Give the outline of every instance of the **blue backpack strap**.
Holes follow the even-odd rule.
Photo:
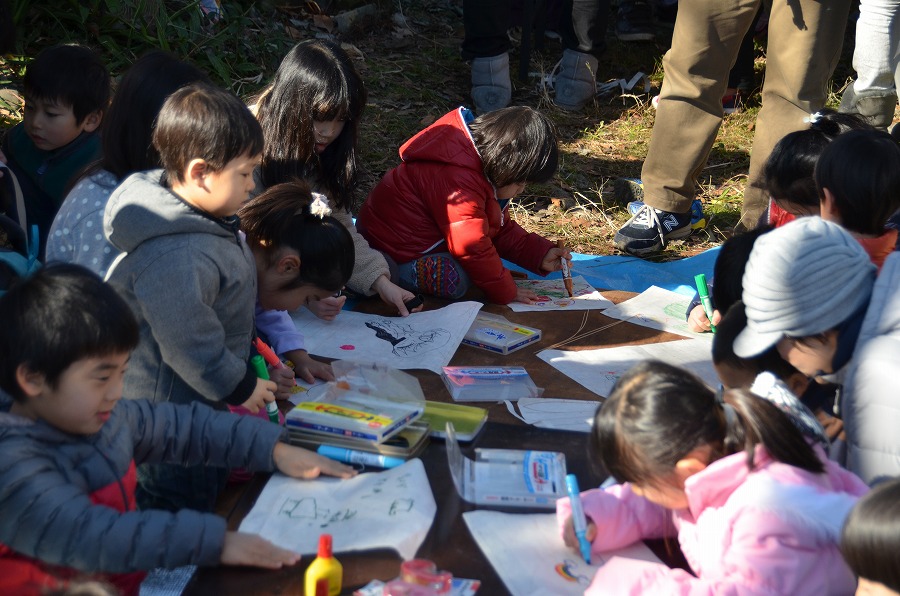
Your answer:
[[[30,239],[27,243],[27,271],[30,272],[34,270],[39,265],[38,261],[39,247],[40,242],[39,237],[39,227],[35,224],[31,226],[31,234]]]

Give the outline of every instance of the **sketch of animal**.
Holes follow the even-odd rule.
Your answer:
[[[451,335],[448,330],[441,328],[422,330],[417,330],[407,324],[396,323],[386,318],[377,318],[365,322],[365,326],[375,331],[377,338],[384,340],[392,345],[392,351],[396,356],[407,357],[441,348],[449,342]]]

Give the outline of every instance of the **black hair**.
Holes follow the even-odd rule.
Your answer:
[[[746,451],[748,468],[753,469],[755,446],[761,443],[775,460],[816,473],[824,472],[823,464],[800,432],[777,406],[744,390],[727,390],[724,395],[724,403],[734,407],[736,421],[729,425],[722,405],[717,403],[715,394],[696,376],[680,368],[658,361],[649,360],[636,365],[618,380],[610,396],[597,411],[590,437],[590,447],[597,461],[617,480],[650,487],[672,472],[677,462],[699,447],[709,445],[712,449],[710,462],[742,450]]]
[[[512,106],[481,115],[468,125],[475,146],[482,160],[485,175],[496,188],[511,184],[529,182],[546,182],[556,174],[559,157],[556,128],[548,118],[536,110],[523,106]]]
[[[763,180],[762,185],[778,205],[783,207],[785,203],[794,204],[812,209],[818,214],[820,201],[814,178],[816,164],[826,147],[838,136],[851,130],[872,129],[864,118],[856,114],[839,113],[826,107],[818,112],[814,122],[806,129],[790,133],[784,137],[775,145],[764,166],[762,176]]]
[[[184,182],[185,169],[192,159],[203,159],[214,173],[223,170],[230,161],[244,155],[256,156],[261,153],[263,145],[262,129],[245,104],[232,93],[205,83],[194,83],[179,89],[167,98],[160,111],[152,138],[154,146],[159,153],[162,164],[170,180]]]
[[[328,194],[338,208],[349,210],[360,167],[357,145],[361,116],[367,100],[366,88],[349,55],[336,42],[316,39],[302,42],[293,47],[282,61],[271,85],[259,99],[257,114],[266,139],[260,169],[262,184],[267,187],[301,177]],[[314,121],[344,120],[342,133],[319,155],[315,153]]]
[[[723,364],[750,372],[755,375],[765,371],[771,372],[781,380],[786,381],[790,376],[799,372],[795,367],[782,358],[774,346],[752,358],[741,358],[734,353],[734,342],[738,335],[747,327],[747,317],[745,307],[742,301],[736,301],[724,316],[718,325],[712,339],[712,359],[714,364],[718,365]]]
[[[855,575],[866,580],[877,582],[896,592],[900,592],[900,479],[895,478],[879,484],[859,500],[849,514],[844,525],[841,538],[841,551],[846,562]]]
[[[287,289],[310,285],[332,292],[341,290],[350,278],[354,266],[355,252],[353,241],[347,228],[333,217],[313,215],[309,210],[314,198],[305,182],[295,181],[274,186],[242,206],[238,213],[248,244],[252,247],[262,247],[270,263],[277,259],[279,250],[284,247],[289,247],[299,252],[301,263],[297,278],[282,289]]]
[[[715,262],[712,289],[712,299],[715,307],[723,317],[735,302],[742,298],[742,278],[753,247],[757,239],[762,235],[772,230],[772,226],[759,226],[751,230],[728,238],[722,245]]]
[[[853,232],[870,235],[881,235],[889,218],[900,208],[900,147],[892,136],[881,130],[857,130],[841,135],[824,150],[816,166],[814,175],[820,196],[824,196],[823,189],[828,189],[833,195],[842,226]]]
[[[159,153],[153,146],[151,137],[156,120],[166,98],[181,87],[194,82],[209,82],[208,77],[196,67],[177,58],[172,54],[159,50],[153,50],[140,57],[128,70],[119,84],[109,109],[103,118],[101,129],[103,155],[99,162],[94,163],[87,173],[92,173],[100,169],[109,170],[119,181],[132,172],[148,170],[160,167],[161,161]]]
[[[138,324],[130,308],[111,286],[106,284],[94,273],[79,265],[54,262],[13,286],[0,300],[0,387],[18,401],[25,400],[25,395],[16,378],[16,372],[20,365],[25,365],[29,371],[40,373],[51,387],[55,388],[62,374],[75,362],[88,358],[130,352],[138,344],[139,336]]]
[[[90,113],[107,109],[110,96],[110,78],[107,69],[92,50],[84,46],[72,44],[54,46],[44,50],[27,66],[23,81],[26,101],[26,110],[28,100],[54,101],[64,105],[71,105],[76,122],[79,126]]]

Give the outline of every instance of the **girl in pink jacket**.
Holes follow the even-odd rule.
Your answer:
[[[590,447],[606,470],[622,483],[607,490],[590,490],[580,495],[588,522],[587,537],[596,553],[613,550],[646,538],[677,536],[682,551],[695,575],[656,563],[613,558],[598,571],[586,594],[824,595],[853,593],[856,581],[839,550],[840,531],[846,515],[867,487],[859,478],[826,459],[820,447],[811,446],[789,415],[772,403],[743,391],[725,391],[724,402],[717,403],[714,393],[690,373],[660,362],[648,361],[634,367],[619,380],[614,391],[595,417]],[[565,542],[577,550],[568,498],[558,502],[558,517]]]

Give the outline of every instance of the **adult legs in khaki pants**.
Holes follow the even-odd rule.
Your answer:
[[[680,0],[672,46],[663,59],[665,77],[647,157],[643,165],[644,201],[648,207],[677,214],[688,213],[696,192],[697,179],[705,165],[723,117],[721,98],[743,37],[750,26],[762,0]],[[827,84],[838,61],[851,0],[774,0],[769,21],[766,71],[750,164],[750,181],[755,181],[775,143],[786,134],[806,126],[804,119],[824,105]],[[753,228],[766,205],[765,191],[749,183],[745,193],[740,227]],[[626,250],[630,247],[617,236],[617,245]],[[630,222],[619,233],[626,232]],[[649,250],[634,250],[640,254]]]

